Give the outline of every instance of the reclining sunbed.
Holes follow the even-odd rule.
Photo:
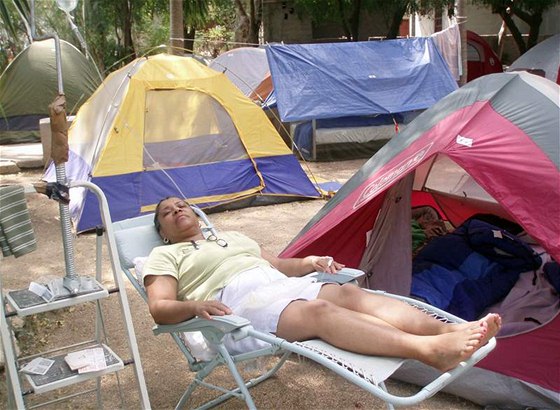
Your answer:
[[[210,408],[233,397],[241,398],[251,410],[257,407],[248,390],[276,373],[292,353],[305,357],[327,368],[386,402],[388,407],[414,405],[432,396],[482,359],[496,346],[494,337],[466,361],[462,362],[455,368],[442,374],[415,394],[407,397],[400,397],[388,392],[384,382],[405,360],[400,358],[374,357],[356,354],[341,350],[320,340],[312,340],[301,342],[289,342],[272,334],[259,332],[253,328],[248,320],[238,316],[229,316],[215,317],[211,320],[196,318],[174,325],[154,325],[153,332],[157,335],[164,333],[170,334],[186,358],[190,368],[196,375],[178,402],[177,408],[184,407],[197,386],[202,386],[220,391],[221,395],[199,407]],[[147,300],[145,289],[135,270],[144,258],[148,256],[153,247],[163,244],[153,225],[153,213],[113,223],[107,229],[111,258],[118,259],[123,272],[143,298]],[[257,377],[250,380],[243,379],[236,366],[242,362],[272,355],[280,356],[277,363]],[[268,342],[269,346],[258,350],[239,354],[232,354],[224,347],[223,340],[226,334],[231,334],[235,341],[250,336]],[[382,292],[376,292],[402,300],[444,321],[455,322],[463,322],[463,320],[431,306],[412,299]],[[204,380],[219,365],[226,365],[236,384],[236,388],[228,389],[208,383]],[[193,354],[193,347],[188,344],[193,338],[194,332],[200,332],[211,349],[211,354],[201,357]],[[204,223],[203,232],[215,234],[215,229],[201,210],[194,206],[192,207]],[[340,282],[353,279],[356,274],[355,270],[342,271],[342,276],[334,278]]]

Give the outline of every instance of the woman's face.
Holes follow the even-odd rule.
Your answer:
[[[172,243],[179,242],[185,240],[190,240],[194,236],[200,233],[200,230],[197,216],[185,201],[181,199],[172,197],[161,202],[157,211],[158,219],[161,225],[160,232],[163,238],[167,238]]]

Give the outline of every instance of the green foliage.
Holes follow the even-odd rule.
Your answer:
[[[228,29],[227,27],[218,25],[219,26],[214,26],[202,31],[198,32],[195,52],[205,57],[214,58],[223,52],[229,49],[229,43],[233,41],[233,32]]]
[[[556,5],[560,4],[560,0],[471,0],[473,3],[490,7],[492,13],[499,14],[509,30],[514,39],[521,55],[538,42],[540,26],[542,22],[542,14]],[[514,16],[525,22],[529,27],[529,34],[525,43],[521,32],[513,18]]]
[[[5,2],[0,2],[0,17],[2,20],[4,24],[5,30],[13,37],[17,37],[17,31],[16,27],[13,22],[12,18]]]
[[[29,15],[29,6],[26,0],[14,0],[10,2],[4,1],[0,1],[0,34],[0,73],[9,63],[24,47],[28,40],[26,27],[23,23],[19,16],[18,11],[25,14]]]
[[[141,55],[152,50],[156,49],[160,52],[164,50],[169,40],[169,4],[168,0],[153,0],[145,2],[142,6],[135,14],[133,30],[133,35],[135,47],[137,51],[137,55]]]
[[[196,53],[206,57],[215,57],[230,48],[229,43],[233,41],[234,35],[233,27],[235,26],[236,14],[235,6],[231,0],[215,0],[209,4],[209,10],[206,23],[204,28],[196,31],[195,52]]]
[[[235,25],[236,15],[236,9],[233,1],[229,0],[212,0],[209,5],[209,10],[208,19],[206,25],[207,28],[215,26],[222,26],[231,32]]]
[[[358,41],[359,33],[360,14],[367,13],[381,15],[388,24],[389,29],[387,33],[388,37],[394,37],[400,23],[405,14],[417,13],[424,15],[429,13],[436,9],[445,10],[452,14],[454,5],[454,0],[294,0],[298,10],[302,10],[315,23],[333,22],[339,24],[343,29],[348,39]]]
[[[453,9],[454,4],[454,0],[295,0],[298,10],[302,10],[315,22],[340,22],[342,18],[347,18],[349,13],[352,9],[357,8],[363,12],[381,13],[383,15],[390,15],[397,10],[404,8],[407,13],[418,13],[423,15],[429,13],[435,9]]]
[[[85,40],[89,53],[101,71],[106,74],[116,69],[137,56],[156,51],[166,51],[162,46],[169,43],[169,0],[79,0],[78,6],[72,13],[72,20]],[[186,30],[196,34],[195,52],[209,55],[221,52],[233,38],[233,29],[236,15],[234,3],[230,0],[182,0],[184,9],[184,23]],[[2,47],[0,51],[0,72],[29,42],[27,35],[26,22],[30,21],[30,0],[0,0],[0,43]],[[66,16],[56,5],[56,0],[35,0],[35,27],[37,36],[55,33],[62,39],[70,42],[83,51],[79,40],[73,32]],[[127,44],[127,26],[131,34],[131,46]]]
[[[187,27],[198,29],[202,28],[205,24],[207,20],[209,13],[209,2],[205,0],[184,0],[184,20]]]

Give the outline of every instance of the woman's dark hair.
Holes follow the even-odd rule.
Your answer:
[[[156,230],[158,233],[159,234],[161,226],[161,225],[158,218],[159,214],[159,209],[162,202],[170,198],[171,197],[166,197],[162,199],[161,199],[156,206],[154,214],[154,223]]]
[[[156,206],[154,214],[154,224],[158,234],[160,233],[161,225],[158,218],[159,214],[159,209],[162,202],[171,198],[179,198],[175,196],[168,196],[160,200]],[[188,201],[186,200],[182,200],[189,205],[190,205]]]

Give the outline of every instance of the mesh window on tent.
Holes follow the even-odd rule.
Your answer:
[[[247,152],[241,143],[239,135],[230,116],[220,103],[203,92],[181,89],[172,90],[152,90],[147,92],[144,131],[144,157],[143,164],[146,169],[187,166],[191,165],[248,158]]]

